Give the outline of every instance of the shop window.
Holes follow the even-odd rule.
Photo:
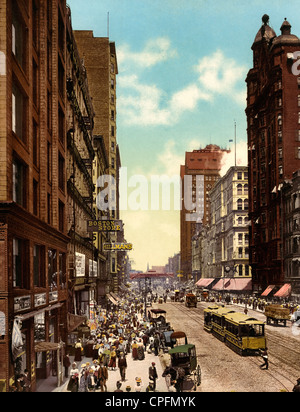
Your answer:
[[[67,285],[66,283],[67,283],[66,264],[66,254],[62,253],[59,253],[59,281],[61,289],[66,289]]]
[[[48,251],[48,284],[51,289],[56,289],[57,287],[57,254],[56,250],[50,249]]]
[[[28,259],[28,242],[24,240],[15,238],[13,240],[13,288],[29,289],[29,282]]]

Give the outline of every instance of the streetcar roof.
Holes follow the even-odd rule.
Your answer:
[[[220,306],[216,305],[212,305],[210,306],[209,306],[205,309],[203,310],[206,311],[214,311],[220,308]]]
[[[236,313],[231,313],[226,315],[225,318],[236,323],[247,324],[251,325],[258,324],[264,324],[264,322],[262,321],[257,320],[257,319],[246,315],[242,313],[240,313],[234,312]]]
[[[217,309],[212,311],[214,314],[223,316],[224,315],[232,313],[235,313],[235,311],[231,309],[222,307],[220,307]]]

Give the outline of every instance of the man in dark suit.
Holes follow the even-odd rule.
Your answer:
[[[153,391],[155,391],[156,387],[156,381],[158,377],[156,367],[155,368],[155,363],[153,362],[151,366],[149,368],[149,380],[153,382]]]

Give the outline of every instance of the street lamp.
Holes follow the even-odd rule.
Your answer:
[[[231,272],[233,272],[233,275],[231,276],[228,277],[230,278],[234,278],[234,274],[238,272],[238,268],[236,266],[232,266],[226,265],[224,269],[224,272],[225,270],[226,274],[229,274]],[[223,300],[224,302],[225,286],[225,276],[223,279]]]

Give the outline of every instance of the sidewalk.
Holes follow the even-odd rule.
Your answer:
[[[138,377],[142,379],[142,392],[145,392],[149,383],[148,370],[152,363],[155,362],[157,371],[159,377],[156,382],[156,392],[168,392],[168,389],[165,378],[161,377],[164,369],[161,362],[162,357],[151,354],[145,353],[145,359],[142,361],[132,359],[132,355],[129,353],[126,358],[128,366],[126,372],[126,381],[122,383],[121,389],[126,393],[126,386],[130,385],[133,393],[135,390],[135,378]],[[39,384],[36,392],[67,392],[67,387],[69,380],[64,378],[64,384],[57,388],[57,377],[50,377]],[[116,382],[121,380],[119,370],[117,367],[115,371],[108,370],[108,376],[107,386],[108,392],[114,392],[116,389]],[[78,368],[80,371],[80,365],[89,362],[92,364],[92,358],[82,358],[82,362],[78,363]],[[71,357],[71,362],[73,362],[73,357]]]

